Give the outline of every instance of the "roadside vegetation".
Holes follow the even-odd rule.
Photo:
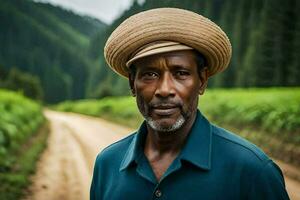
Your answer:
[[[253,142],[264,149],[268,153],[277,158],[298,166],[300,166],[300,106],[300,88],[277,88],[261,89],[253,88],[251,89],[208,89],[204,95],[200,97],[199,108],[204,115],[213,123],[224,127],[237,133]],[[99,100],[91,100],[69,101],[58,104],[55,108],[60,111],[75,112],[104,118],[136,129],[143,119],[136,106],[135,99],[126,95],[125,97],[109,97]]]
[[[39,155],[45,147],[48,131],[47,124],[43,115],[41,105],[36,102],[29,99],[18,93],[0,89],[0,166],[0,199],[4,199],[8,200],[13,199],[19,199],[30,182],[29,177],[35,170],[36,161],[38,160]]]

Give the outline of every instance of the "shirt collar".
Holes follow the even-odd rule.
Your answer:
[[[199,110],[198,110],[196,118],[191,130],[188,136],[186,143],[183,148],[179,156],[180,159],[187,161],[200,168],[207,170],[211,169],[211,151],[212,139],[211,126],[207,119],[201,114]],[[120,166],[120,171],[124,170],[131,165],[135,161],[137,164],[137,161],[143,152],[143,145],[146,138],[147,130],[145,120],[137,132],[134,136],[132,142],[131,142]]]
[[[119,170],[121,171],[125,169],[135,161],[136,163],[137,161],[143,152],[143,145],[146,138],[147,131],[146,122],[144,121],[140,127],[137,132],[134,136],[131,143],[130,144],[121,164]]]
[[[182,151],[179,156],[180,159],[183,160],[187,161],[201,168],[206,170],[210,170],[211,166],[211,158],[212,140],[211,125],[207,119],[201,114],[199,110],[198,109],[197,116],[190,132],[185,145],[182,150]]]

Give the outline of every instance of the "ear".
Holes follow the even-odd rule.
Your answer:
[[[207,86],[208,82],[208,67],[204,67],[199,73],[200,84],[199,87],[199,91],[198,91],[200,95],[203,95]]]
[[[131,93],[134,98],[136,96],[136,92],[134,86],[135,77],[134,76],[132,73],[129,73],[128,79],[130,88],[131,89]]]

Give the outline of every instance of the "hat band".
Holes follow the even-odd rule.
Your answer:
[[[157,54],[169,52],[183,50],[192,50],[193,48],[183,44],[177,42],[169,41],[156,41],[143,46],[133,53],[131,57],[127,60],[129,60],[126,64],[127,67],[129,67],[135,60],[148,56]]]

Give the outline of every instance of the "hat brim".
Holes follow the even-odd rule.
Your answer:
[[[135,54],[132,57],[126,64],[127,68],[128,67],[135,61],[141,58],[153,55],[170,52],[184,50],[190,50],[194,49],[190,47],[176,42],[172,42],[165,41],[161,42],[152,44],[154,43],[152,43],[144,47]]]
[[[131,59],[133,54],[140,48],[150,43],[158,41],[174,41],[190,47],[201,53],[205,58],[207,62],[209,73],[209,77],[226,69],[230,61],[232,49],[229,39],[219,26],[208,19],[196,13],[190,11],[174,8],[159,8],[142,12],[132,16],[119,25],[107,40],[104,51],[105,58],[108,64],[114,71],[123,76],[128,77],[128,63],[133,62]],[[151,52],[156,54],[156,51]]]

